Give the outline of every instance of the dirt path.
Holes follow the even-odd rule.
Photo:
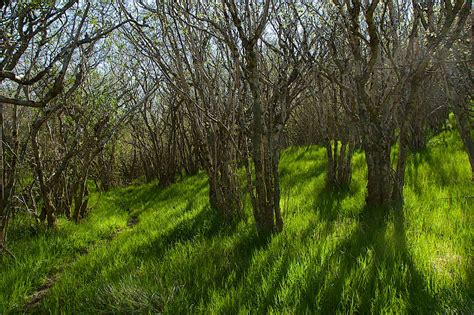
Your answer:
[[[50,276],[48,276],[44,284],[37,288],[35,292],[29,297],[28,301],[25,306],[27,311],[31,311],[35,309],[40,303],[47,294],[53,285],[59,280],[65,269],[64,266],[60,271]],[[126,226],[130,229],[134,227],[139,221],[139,217],[134,215],[129,218]],[[112,241],[119,234],[125,230],[120,228],[116,233],[114,233],[112,238],[108,242]],[[89,250],[86,251],[77,256],[83,256],[88,254]]]

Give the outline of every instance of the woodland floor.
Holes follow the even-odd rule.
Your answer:
[[[89,217],[78,226],[60,217],[58,230],[50,231],[36,225],[28,218],[19,216],[12,222],[8,243],[17,260],[7,256],[0,257],[0,313],[29,311],[43,313],[152,312],[181,313],[302,313],[306,311],[313,313],[355,312],[366,313],[474,313],[474,198],[474,187],[470,180],[469,164],[456,133],[444,133],[431,140],[426,151],[414,154],[407,168],[406,203],[402,211],[368,209],[364,207],[366,172],[363,153],[356,154],[353,163],[353,181],[348,191],[330,192],[324,186],[326,164],[324,150],[317,147],[288,148],[281,156],[282,205],[285,223],[284,232],[263,242],[257,239],[249,206],[247,201],[247,219],[231,226],[222,225],[209,208],[207,181],[203,174],[185,178],[165,189],[157,188],[156,183],[126,187],[106,193],[93,193]]]

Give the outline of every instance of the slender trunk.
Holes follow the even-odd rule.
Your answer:
[[[77,190],[74,203],[74,213],[73,215],[75,223],[79,223],[79,221],[81,217],[81,210],[83,206],[84,192],[85,194],[86,184],[87,174],[85,174],[80,177],[78,190]]]
[[[232,221],[242,214],[242,205],[239,190],[235,180],[231,179],[228,173],[227,175],[221,174],[221,176],[215,174],[209,176],[209,199],[211,207],[217,211],[220,217],[226,221]]]
[[[405,175],[406,162],[407,160],[409,149],[409,143],[410,145],[408,126],[406,125],[402,127],[399,138],[399,144],[397,160],[397,166],[395,175],[395,179],[393,185],[392,199],[396,205],[400,206],[403,205],[404,199],[403,194]]]
[[[37,181],[38,185],[39,185],[41,198],[43,199],[43,210],[44,215],[47,219],[48,227],[52,228],[56,226],[55,208],[50,195],[52,187],[47,187],[43,171],[43,163],[42,163],[40,150],[38,142],[38,134],[41,127],[49,118],[54,113],[61,108],[61,104],[56,106],[48,109],[44,112],[42,116],[35,121],[32,127],[31,139],[33,155],[34,159],[34,168]]]
[[[70,196],[70,187],[68,179],[66,182],[64,194],[65,200],[65,207],[64,212],[67,219],[70,219],[71,217],[71,206],[72,200]]]
[[[337,167],[337,177],[338,185],[340,185],[345,184],[340,181],[343,179],[345,170],[346,162],[346,155],[347,143],[343,141],[341,141],[341,145],[338,158]]]
[[[0,103],[0,252],[3,250],[9,251],[6,248],[7,228],[11,213],[11,209],[9,203],[14,192],[15,184],[15,177],[17,161],[18,147],[18,139],[17,134],[18,130],[17,117],[17,107],[13,107],[13,123],[11,135],[11,143],[9,143],[9,149],[14,151],[11,157],[7,162],[7,155],[5,151],[5,146],[6,140],[4,120],[4,105]]]
[[[0,252],[6,245],[6,241],[7,217],[5,216],[1,216],[0,219]]]
[[[334,146],[331,145],[331,141],[327,139],[326,145],[326,149],[328,161],[328,166],[326,176],[326,185],[330,188],[342,188],[347,187],[350,183],[352,170],[351,166],[353,153],[355,148],[355,143],[352,141],[342,141],[341,145],[338,153],[338,141],[334,139]]]
[[[232,147],[230,136],[226,135],[224,130],[213,130],[208,133],[207,138],[207,150],[205,154],[206,158],[204,162],[205,168],[209,178],[209,200],[212,208],[216,210],[225,221],[232,221],[243,214],[243,208],[240,195],[240,190],[239,181],[236,176],[238,170],[235,151]]]
[[[273,185],[274,183],[273,192],[273,206],[275,210],[275,223],[276,231],[281,232],[283,229],[283,221],[281,211],[280,202],[281,194],[280,187],[279,168],[278,170],[279,164],[279,150],[273,147],[273,154],[272,158],[273,162],[272,166],[273,178]]]
[[[268,235],[274,232],[282,231],[283,223],[279,204],[280,200],[279,191],[279,183],[276,182],[275,174],[278,174],[278,164],[275,169],[275,163],[279,163],[277,158],[275,162],[275,150],[278,150],[272,143],[274,134],[271,126],[265,126],[264,116],[258,83],[258,76],[256,60],[256,55],[253,47],[246,47],[246,53],[248,81],[253,100],[252,105],[253,118],[252,125],[252,134],[251,136],[253,151],[252,157],[255,170],[255,192],[254,215],[258,234],[262,236]]]
[[[6,237],[6,226],[7,218],[9,214],[6,206],[6,202],[5,198],[6,196],[5,192],[6,178],[5,157],[4,152],[4,139],[5,141],[4,132],[4,119],[3,117],[4,105],[0,103],[0,169],[0,215],[0,250],[4,249]]]
[[[333,187],[336,183],[336,161],[333,155],[333,152],[331,142],[328,138],[325,142],[326,151],[328,162],[327,170],[326,175],[326,185],[329,187]]]
[[[4,186],[4,178],[2,178],[2,181],[0,184],[1,193],[0,208],[0,253],[5,248],[6,244],[7,225],[9,216],[9,212],[6,204]],[[0,153],[2,157],[2,177],[3,177],[4,172],[3,163],[3,147],[1,143],[0,146]],[[3,123],[0,130],[0,133],[3,129]],[[4,137],[0,137],[1,140]]]
[[[337,182],[339,187],[346,187],[350,184],[352,175],[352,159],[355,147],[355,142],[351,141],[343,142],[340,150],[338,167]]]
[[[84,218],[85,217],[88,206],[89,194],[89,190],[87,186],[87,180],[85,183],[85,189],[83,197],[82,204],[80,210],[80,218]]]
[[[474,141],[472,135],[473,126],[469,118],[469,109],[466,110],[463,105],[466,104],[462,101],[458,101],[452,104],[453,111],[456,119],[458,129],[465,148],[466,152],[468,156],[471,168],[471,180],[474,181]]]
[[[423,128],[425,121],[425,116],[422,111],[423,109],[416,105],[422,103],[421,95],[419,93],[422,77],[418,76],[414,76],[410,82],[409,97],[403,112],[403,120],[401,124],[400,129],[398,152],[397,165],[393,184],[392,195],[392,200],[395,206],[401,207],[404,202],[404,196],[403,191],[404,187],[406,163],[410,149],[415,150],[420,150],[424,148],[425,144],[425,137]]]
[[[43,200],[43,212],[48,224],[48,227],[53,228],[56,224],[55,209],[50,196],[50,190],[45,183],[43,171],[43,167],[40,154],[39,147],[37,139],[37,135],[38,129],[34,129],[32,137],[32,148],[35,161],[35,169],[38,182],[40,189],[40,193]]]
[[[413,152],[420,151],[426,149],[426,141],[425,132],[423,126],[423,118],[419,117],[417,119],[416,117],[412,127],[410,146],[411,151],[415,151]]]

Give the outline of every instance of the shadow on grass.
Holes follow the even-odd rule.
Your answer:
[[[318,177],[325,172],[326,168],[326,164],[322,163],[317,165],[312,171],[291,170],[284,168],[280,170],[280,177],[283,179],[281,183],[282,188],[285,189],[289,187],[293,187],[298,184],[301,185],[306,184],[311,181]]]
[[[296,248],[285,239],[283,235],[280,235],[264,239],[258,238],[256,234],[252,232],[247,234],[247,238],[242,238],[242,243],[240,240],[232,250],[233,254],[233,266],[229,269],[224,268],[222,274],[221,281],[215,282],[207,280],[203,285],[212,287],[214,292],[231,292],[230,295],[224,295],[218,310],[214,309],[213,312],[224,314],[232,314],[249,312],[259,314],[270,314],[275,302],[275,297],[283,282],[287,276],[291,265],[295,258]],[[212,295],[207,292],[205,302],[207,308],[212,301]],[[302,232],[302,238],[309,236],[311,227]],[[222,268],[221,262],[217,262],[216,267]]]
[[[448,187],[452,184],[453,178],[457,178],[456,174],[450,173],[447,169],[453,170],[453,168],[447,168],[449,165],[445,159],[445,155],[441,154],[434,154],[432,150],[425,150],[425,151],[418,153],[419,157],[418,158],[419,161],[414,161],[416,166],[420,165],[424,163],[432,167],[436,166],[436,169],[429,169],[430,182],[434,185],[441,187]],[[414,177],[413,183],[417,182],[417,177]]]
[[[199,305],[204,306],[210,303],[215,293],[221,294],[231,288],[236,291],[220,307],[223,313],[234,313],[254,299],[259,299],[251,305],[263,313],[269,312],[275,303],[275,297],[291,266],[297,259],[299,249],[279,236],[260,241],[251,227],[239,232],[234,225],[224,225],[213,210],[207,207],[191,216],[187,215],[192,212],[194,205],[190,200],[183,210],[167,218],[177,222],[150,241],[131,248],[131,256],[138,257],[144,262],[169,258],[160,271],[165,273],[169,283],[178,283],[180,288],[166,310],[172,313],[188,312]],[[344,311],[350,310],[363,313],[380,312],[388,305],[385,296],[390,290],[394,291],[406,306],[406,311],[412,313],[437,312],[442,308],[426,288],[426,281],[413,262],[406,243],[404,214],[402,209],[394,210],[362,208],[357,217],[357,225],[352,233],[335,246],[326,257],[317,256],[311,261],[301,289],[300,299],[297,303],[296,313],[308,312],[332,313],[337,310]],[[320,211],[318,217],[323,227],[322,237],[331,237],[331,231],[338,229],[342,201],[351,193],[349,189],[337,190],[324,189],[315,194],[314,206]],[[325,171],[326,165],[321,162],[313,167],[314,172],[300,172],[284,178],[285,186],[308,183]],[[145,205],[154,200],[153,195],[159,195],[160,200],[171,201],[178,196],[173,189],[162,191],[150,189],[135,198]],[[206,187],[204,181],[183,194],[180,198],[190,198]],[[298,235],[302,243],[308,242],[314,231],[310,225]],[[178,244],[194,247],[193,251],[180,253]],[[230,246],[226,245],[226,239],[233,240]],[[124,268],[116,271],[118,275],[125,272]],[[254,260],[254,256],[257,251],[259,256]],[[263,284],[267,289],[261,290]]]
[[[344,199],[351,194],[350,187],[343,187],[339,188],[329,187],[325,184],[324,188],[318,194],[314,201],[314,205],[316,209],[319,209],[319,213],[321,218],[326,221],[332,221],[336,219],[338,213],[341,208],[341,204]]]
[[[296,314],[310,310],[325,313],[331,313],[337,310],[363,313],[382,312],[383,308],[387,303],[385,294],[391,290],[404,293],[402,297],[409,313],[422,313],[428,310],[433,312],[441,310],[435,299],[426,289],[426,282],[423,276],[416,268],[407,247],[405,232],[405,223],[402,209],[388,211],[384,209],[374,209],[364,208],[359,217],[358,224],[354,232],[336,246],[323,262],[313,260]],[[333,221],[336,217],[334,208],[338,203],[338,197],[334,201],[330,198],[322,203],[328,203],[328,214],[324,216],[323,220]],[[393,236],[387,238],[386,234],[391,215],[393,215]],[[400,274],[400,268],[406,268],[407,275]]]
[[[174,247],[178,243],[192,241],[197,238],[209,238],[231,234],[235,231],[236,223],[225,223],[220,220],[218,215],[214,210],[207,206],[196,215],[185,219],[179,218],[193,210],[194,202],[188,202],[186,208],[181,212],[179,217],[168,218],[180,222],[176,224],[162,234],[160,234],[149,243],[146,243],[140,246],[136,246],[133,250],[134,254],[144,258],[156,257],[158,259],[163,256],[166,251]]]
[[[132,187],[117,192],[113,198],[113,200],[116,206],[129,213],[133,211],[136,216],[158,200],[165,202],[175,202],[183,197],[190,200],[199,195],[207,186],[207,180],[203,180],[199,175],[180,180],[174,184],[167,187],[162,187],[157,184],[159,183],[153,183],[146,186]]]

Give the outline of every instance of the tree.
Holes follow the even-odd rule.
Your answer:
[[[402,203],[403,195],[404,175],[406,160],[409,148],[410,130],[417,102],[421,84],[427,77],[430,70],[437,66],[432,61],[453,44],[464,25],[471,6],[471,1],[446,1],[436,10],[434,1],[414,1],[410,4],[393,1],[382,2],[377,0],[364,2],[359,1],[345,2],[334,0],[333,4],[345,35],[345,42],[351,50],[350,76],[353,83],[348,86],[341,82],[337,83],[353,96],[355,107],[346,110],[353,115],[363,136],[363,144],[368,168],[367,205],[377,207],[389,205],[394,200]],[[396,172],[392,169],[390,156],[397,129],[399,142]],[[439,28],[433,25],[436,18],[442,21]],[[423,31],[423,41],[419,36]],[[400,25],[407,26],[400,29]]]
[[[0,250],[5,246],[7,225],[11,212],[11,201],[16,189],[17,169],[19,157],[18,126],[18,107],[25,107],[38,112],[31,125],[30,139],[34,163],[35,178],[40,189],[44,210],[50,226],[54,226],[54,205],[51,199],[51,189],[47,186],[38,138],[40,130],[50,118],[62,110],[63,105],[57,98],[61,96],[67,99],[81,86],[87,71],[88,59],[95,50],[96,44],[113,31],[129,21],[124,21],[114,24],[109,21],[112,6],[105,4],[92,8],[90,2],[86,1],[71,0],[58,3],[39,1],[32,2],[16,1],[2,3],[2,29],[0,33],[2,44],[0,50],[0,83],[2,87],[0,97],[1,110],[0,112],[2,145],[0,151],[2,157],[1,182],[2,199],[0,203]],[[11,106],[11,121],[13,129],[9,138],[5,130],[5,122],[10,123],[10,119],[6,119],[5,115],[7,106]]]

